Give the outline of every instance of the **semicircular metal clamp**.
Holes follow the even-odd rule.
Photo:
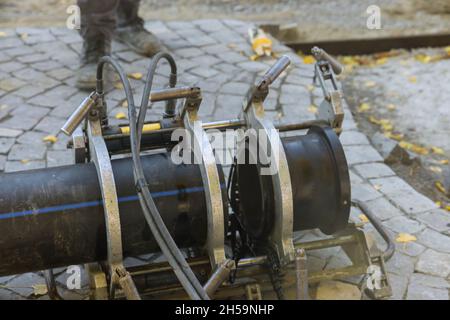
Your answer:
[[[278,132],[271,121],[265,115],[263,103],[268,93],[269,85],[286,69],[290,62],[289,57],[283,56],[268,70],[259,84],[250,89],[243,104],[243,115],[247,129],[254,129],[252,134],[256,137],[257,146],[247,145],[245,139],[238,139],[238,155],[242,155],[243,148],[249,148],[253,158],[258,166],[260,175],[270,175],[273,187],[275,210],[275,215],[274,224],[269,236],[269,240],[275,250],[280,263],[284,265],[294,261],[295,255],[293,240],[293,198],[290,174],[286,155]],[[246,135],[251,134],[247,132]]]
[[[135,286],[130,274],[126,270],[123,265],[123,256],[120,218],[118,200],[114,175],[110,158],[102,133],[98,110],[93,108],[88,117],[87,132],[91,159],[95,165],[101,189],[105,219],[107,242],[107,259],[109,276],[109,295],[111,299],[114,299],[116,287],[121,287],[125,296],[129,300],[140,300],[140,297]]]
[[[202,124],[198,117],[198,112],[202,99],[200,88],[195,88],[190,95],[186,98],[183,106],[180,111],[180,117],[183,121],[185,127],[191,150],[190,159],[193,152],[193,157],[194,163],[200,166],[201,175],[205,193],[207,209],[207,250],[213,270],[220,266],[225,260],[224,237],[224,205],[222,197],[222,189],[214,153],[207,135],[202,126]]]

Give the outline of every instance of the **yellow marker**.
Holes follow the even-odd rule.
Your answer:
[[[158,123],[152,123],[148,124],[144,124],[143,129],[143,133],[159,130],[161,129],[161,125]],[[126,127],[120,127],[121,133],[124,134],[130,134],[130,127],[128,126],[124,126]]]

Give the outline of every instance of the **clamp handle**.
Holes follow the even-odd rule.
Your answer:
[[[344,68],[341,63],[336,60],[335,58],[328,54],[325,50],[316,46],[311,49],[312,56],[313,55],[317,61],[327,61],[330,65],[336,75],[338,75],[342,73],[344,69]]]
[[[282,57],[278,59],[272,67],[268,70],[267,71],[259,83],[258,82],[257,88],[260,90],[264,90],[268,88],[270,84],[272,84],[289,65],[291,61],[289,57],[285,55],[282,56]]]
[[[86,98],[83,101],[68,119],[62,127],[61,130],[65,135],[71,136],[75,130],[83,120],[92,107],[94,106],[98,98],[98,94],[94,91]]]

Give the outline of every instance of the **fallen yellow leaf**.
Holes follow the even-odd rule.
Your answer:
[[[440,167],[434,166],[429,166],[429,170],[435,173],[442,173],[442,169]]]
[[[358,111],[359,112],[364,112],[370,110],[371,107],[370,106],[368,103],[363,103],[359,106]]]
[[[26,40],[28,38],[28,34],[26,33],[22,33],[21,32],[20,37],[22,40]]]
[[[435,184],[436,188],[441,192],[444,194],[446,194],[446,190],[441,181],[436,181]]]
[[[116,119],[126,119],[126,117],[125,113],[121,112],[118,112],[115,116]]]
[[[449,160],[447,159],[443,159],[445,160],[439,160],[438,162],[443,165],[449,164]]]
[[[365,84],[366,87],[371,88],[376,86],[378,84],[374,81],[366,81]]]
[[[381,65],[385,64],[388,60],[388,58],[384,57],[382,58],[376,59],[376,63],[377,65]]]
[[[128,106],[128,102],[129,101],[125,100],[121,103],[121,107],[127,108]]]
[[[32,286],[33,290],[33,294],[37,296],[39,296],[47,294],[47,286],[44,284],[35,284]]]
[[[424,54],[417,54],[415,57],[415,59],[423,63],[428,63],[433,59],[429,56]]]
[[[416,237],[407,233],[399,233],[396,239],[397,242],[402,243],[406,243],[416,241],[417,239]]]
[[[409,78],[408,76],[408,81],[412,83],[416,83],[417,81],[417,77],[415,76],[410,76]]]
[[[315,88],[314,85],[307,85],[307,90],[311,92],[314,91]]]
[[[19,161],[22,162],[20,163],[26,164],[30,161],[26,159],[23,159]]]
[[[49,142],[53,143],[57,142],[58,138],[56,136],[52,135],[49,135],[43,138],[44,143],[45,142]]]
[[[415,144],[404,141],[400,141],[399,144],[399,146],[403,148],[418,154],[425,155],[429,153],[428,149]]]
[[[306,64],[312,64],[316,62],[314,61],[316,61],[312,55],[307,55],[303,57],[303,62]]]
[[[370,122],[374,124],[379,125],[381,124],[380,120],[373,116],[370,116],[369,119]]]
[[[396,106],[393,104],[389,104],[385,107],[390,111],[392,111],[396,110]]]
[[[308,112],[315,114],[318,112],[318,108],[314,105],[310,105],[308,108]]]
[[[143,75],[142,73],[138,72],[134,73],[132,73],[128,74],[128,77],[133,79],[138,80],[142,79]]]
[[[450,46],[445,47],[444,50],[448,53],[446,54],[450,55]]]
[[[2,31],[0,31],[0,37],[6,37],[7,35],[7,33]]]
[[[433,153],[440,155],[444,155],[445,153],[443,149],[435,146],[432,146],[431,149]]]
[[[116,82],[114,85],[115,88],[121,90],[119,89],[123,89],[124,88],[122,83],[120,82]]]
[[[400,133],[393,133],[388,131],[384,133],[386,137],[397,141],[401,141],[404,137],[404,135]]]
[[[358,217],[362,223],[368,223],[369,221],[369,220],[366,215],[362,214],[359,214]]]

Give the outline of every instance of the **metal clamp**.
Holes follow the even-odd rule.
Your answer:
[[[263,102],[268,92],[268,84],[272,83],[282,72],[289,65],[290,61],[288,57],[284,56],[265,74],[271,77],[263,77],[263,79],[268,78],[269,82],[263,80],[261,83],[269,83],[266,85],[260,85],[250,90],[243,104],[243,113],[247,128],[256,129],[258,138],[258,149],[262,148],[266,152],[259,152],[255,157],[262,173],[265,168],[261,168],[261,164],[269,164],[276,167],[267,173],[271,175],[274,195],[275,213],[274,225],[269,238],[272,243],[282,265],[294,261],[293,228],[293,200],[291,180],[286,155],[278,132],[271,121],[265,115]],[[238,151],[245,150],[245,141],[241,139],[238,143]]]
[[[196,88],[196,90],[192,90],[192,94],[186,98],[184,106],[180,111],[180,117],[183,121],[185,127],[190,134],[195,161],[199,164],[206,198],[208,226],[207,227],[207,250],[213,268],[217,268],[225,260],[224,237],[224,207],[218,170],[214,154],[208,138],[198,118],[198,111],[202,98],[200,89]]]
[[[123,259],[121,229],[118,200],[115,182],[110,157],[104,140],[102,134],[101,124],[99,119],[97,110],[92,110],[88,120],[87,131],[90,153],[91,158],[95,165],[101,189],[104,209],[107,240],[107,255],[110,279],[109,288],[109,296],[113,299],[115,295],[115,290],[117,286],[122,288],[127,299],[132,300],[140,299],[136,289],[129,275],[125,270],[123,263]],[[126,286],[122,285],[125,279]]]
[[[344,115],[342,100],[342,94],[337,85],[337,80],[335,74],[340,74],[343,70],[343,68],[339,62],[329,55],[322,49],[314,47],[311,52],[315,57],[317,61],[315,67],[314,82],[318,79],[323,92],[324,98],[318,109],[318,118],[329,123],[332,128],[339,134],[342,130],[342,126]]]

